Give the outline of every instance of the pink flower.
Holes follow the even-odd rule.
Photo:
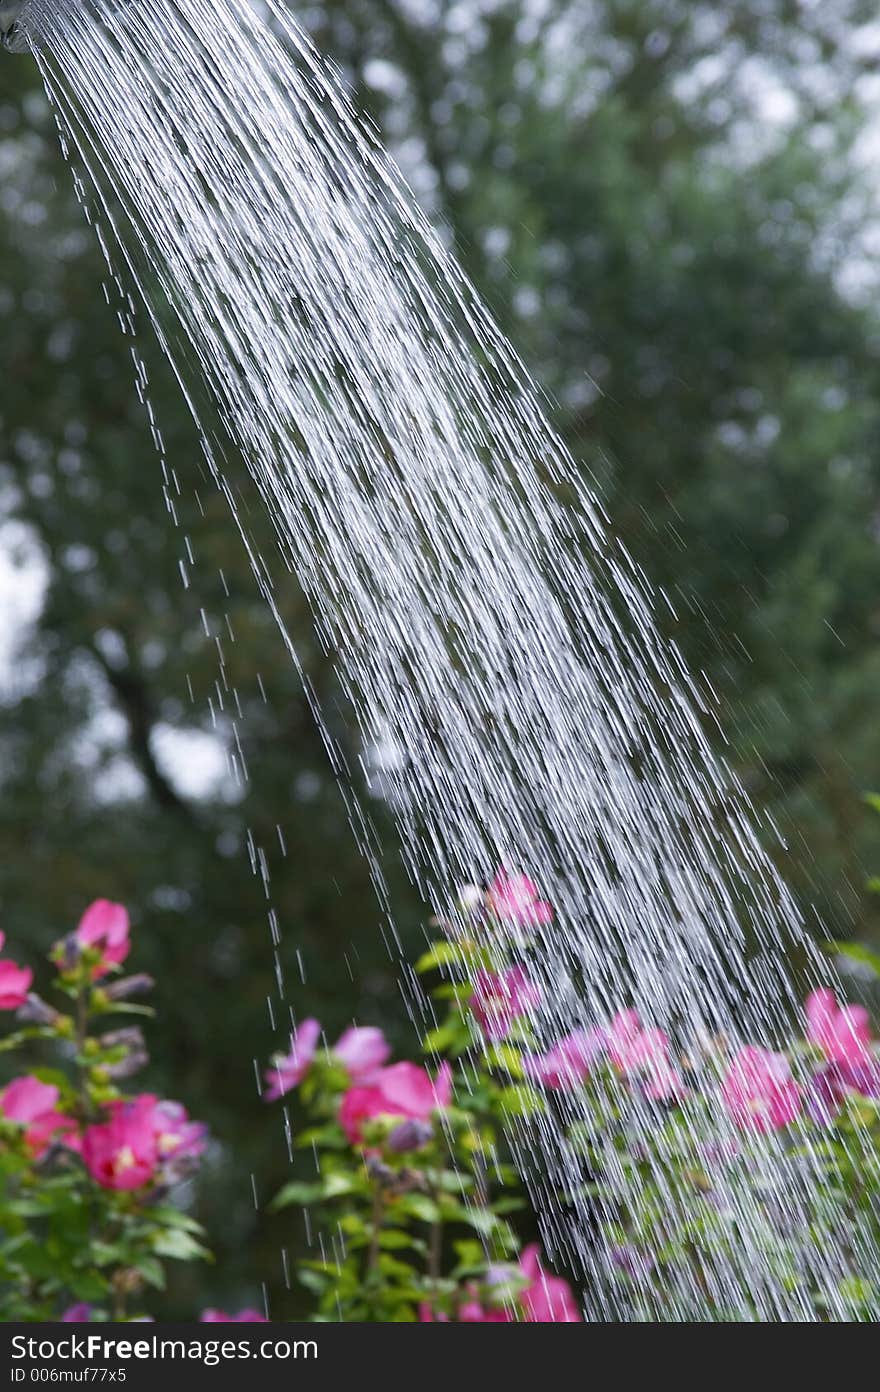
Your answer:
[[[82,1156],[90,1175],[103,1187],[114,1190],[134,1190],[142,1187],[153,1179],[160,1159],[154,1119],[156,1099],[148,1094],[127,1102],[114,1105],[110,1120],[87,1127],[83,1135]]]
[[[12,1081],[0,1094],[0,1112],[6,1119],[25,1126],[25,1143],[34,1156],[38,1157],[44,1153],[55,1135],[75,1130],[75,1121],[56,1110],[60,1094],[56,1086],[42,1083],[31,1074]]]
[[[610,1061],[629,1079],[639,1081],[646,1096],[654,1100],[670,1101],[684,1092],[683,1080],[670,1059],[668,1035],[658,1029],[644,1030],[637,1010],[626,1010],[618,1013],[613,1019],[607,1035],[607,1048]]]
[[[216,1322],[268,1322],[265,1316],[254,1309],[245,1309],[234,1315],[217,1309],[209,1308],[202,1312],[199,1322],[205,1323]]]
[[[90,1322],[91,1316],[92,1306],[86,1303],[78,1303],[67,1308],[62,1314],[60,1318],[60,1322]]]
[[[509,876],[504,869],[498,871],[486,894],[486,906],[499,921],[512,923],[518,926],[529,927],[545,925],[552,921],[552,905],[540,899],[537,887],[529,877],[520,873]]]
[[[162,1161],[175,1163],[198,1158],[204,1150],[207,1143],[207,1128],[205,1124],[192,1121],[182,1104],[172,1101],[158,1101],[153,1105],[151,1118],[158,1155]]]
[[[379,1117],[411,1119],[427,1121],[435,1111],[448,1105],[451,1100],[451,1066],[446,1062],[440,1068],[436,1080],[432,1081],[426,1071],[411,1063],[402,1062],[382,1070],[371,1085],[354,1087],[345,1092],[340,1109],[339,1120],[350,1142],[360,1144],[362,1123]]]
[[[520,1262],[520,1270],[530,1283],[520,1296],[526,1322],[582,1322],[582,1317],[573,1293],[568,1283],[564,1279],[552,1276],[544,1270],[541,1264],[538,1244],[531,1244],[524,1249]]]
[[[871,1038],[868,1011],[862,1006],[839,1006],[833,992],[827,988],[811,992],[806,1001],[807,1037],[822,1050],[829,1061],[843,1065],[856,1065],[871,1062]]]
[[[608,1054],[612,1063],[622,1071],[627,1072],[631,1069],[634,1049],[638,1048],[638,1043],[644,1031],[639,1013],[635,1010],[622,1010],[615,1015],[608,1030],[607,1039]]]
[[[507,1310],[483,1307],[476,1297],[471,1297],[458,1307],[458,1322],[513,1322],[514,1316]],[[425,1302],[419,1305],[418,1322],[450,1322],[449,1315],[441,1311],[435,1311],[430,1303]]]
[[[353,1083],[362,1084],[371,1083],[389,1057],[391,1050],[381,1029],[369,1027],[350,1027],[340,1037],[333,1049],[333,1055],[346,1069]]]
[[[101,899],[93,902],[85,911],[73,935],[76,942],[81,949],[100,949],[101,957],[92,974],[95,979],[104,975],[114,966],[124,961],[130,952],[129,927],[129,917],[124,905]]]
[[[33,972],[28,968],[23,968],[8,959],[0,961],[0,1010],[16,1010],[26,1003],[28,992],[33,980]],[[6,936],[0,931],[0,950],[2,950]]]
[[[459,1322],[514,1322],[514,1317],[512,1313],[504,1309],[487,1307],[482,1306],[478,1300],[472,1299],[459,1306],[458,1317]]]
[[[731,1118],[740,1128],[764,1133],[784,1127],[797,1117],[801,1109],[801,1093],[798,1083],[792,1078],[788,1061],[783,1054],[748,1045],[734,1057],[722,1084],[722,1095]]]
[[[523,1066],[526,1077],[532,1081],[553,1089],[558,1089],[575,1086],[588,1078],[596,1061],[604,1051],[606,1043],[606,1032],[598,1027],[587,1031],[578,1031],[562,1039],[544,1055],[526,1055],[523,1059]]]
[[[418,1316],[419,1322],[450,1322],[449,1315],[443,1312],[435,1312],[432,1306],[427,1302],[422,1302],[418,1308]]]
[[[514,1021],[528,1013],[540,1000],[540,992],[529,979],[524,969],[516,965],[499,974],[482,969],[477,973],[474,983],[474,991],[469,1000],[470,1006],[485,1036],[491,1041],[499,1041],[506,1037]]]
[[[265,1079],[269,1086],[265,1094],[265,1101],[270,1102],[279,1099],[299,1084],[308,1072],[314,1059],[321,1030],[320,1022],[313,1018],[306,1018],[291,1036],[291,1050],[287,1056],[276,1055],[272,1061],[272,1067],[265,1072]]]

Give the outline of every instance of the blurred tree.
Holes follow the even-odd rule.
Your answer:
[[[850,146],[860,128],[858,97],[874,60],[859,28],[870,8],[852,0],[825,7],[785,0],[698,4],[682,0],[421,0],[325,0],[300,16],[343,70],[549,396],[556,423],[602,493],[616,529],[673,603],[672,633],[718,695],[727,755],[792,843],[784,872],[833,931],[852,937],[870,928],[861,885],[872,867],[860,788],[880,783],[877,539],[877,331],[860,244],[866,202],[851,174]],[[287,1162],[281,1138],[269,1148],[251,1064],[284,1036],[267,1019],[274,967],[268,910],[277,912],[289,999],[337,1027],[356,1012],[364,1022],[401,1018],[375,900],[299,684],[252,581],[224,503],[202,478],[200,449],[177,388],[145,331],[138,340],[170,466],[171,519],[127,344],[100,288],[106,272],[76,204],[32,66],[5,60],[0,125],[0,316],[4,369],[0,430],[4,551],[22,561],[21,585],[46,589],[37,618],[4,672],[0,726],[0,901],[9,934],[44,947],[99,893],[126,900],[143,924],[136,963],[159,975],[164,1045],[153,1080],[208,1116],[226,1143],[199,1201],[219,1241],[218,1304],[279,1273],[278,1235],[256,1230],[248,1173],[269,1193]],[[303,663],[350,753],[330,665],[316,649],[302,597],[286,585],[283,606]],[[390,860],[392,899],[402,923],[415,926],[419,912]],[[223,768],[239,740],[250,778],[244,789]],[[261,852],[272,870],[267,899]]]

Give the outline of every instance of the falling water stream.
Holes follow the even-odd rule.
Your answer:
[[[442,912],[453,886],[482,879],[496,867],[529,868],[556,911],[527,950],[544,992],[536,1026],[547,1041],[628,1005],[684,1043],[718,1034],[772,1044],[782,1036],[793,1005],[783,962],[791,946],[807,952],[796,909],[758,842],[745,796],[711,753],[701,723],[709,719],[672,643],[659,637],[650,590],[638,567],[615,541],[584,479],[547,422],[536,389],[369,130],[357,121],[339,79],[275,0],[133,0],[117,6],[86,0],[29,0],[20,33],[38,60],[85,208],[118,275],[126,328],[130,290],[138,290],[184,390],[198,373],[219,422],[202,433],[206,463],[231,504],[265,598],[279,618],[270,567],[252,543],[223,470],[225,452],[243,457],[273,522],[279,554],[311,600],[316,626],[359,722],[363,750],[384,749],[383,779],[409,872],[429,903]],[[860,1231],[840,1231],[825,1211],[822,1171],[808,1149],[796,1159],[769,1141],[715,1182],[731,1241],[670,1272],[662,1312],[615,1286],[577,1158],[559,1121],[524,1125],[517,1148],[550,1249],[584,1279],[588,1319],[701,1318],[710,1306],[727,1319],[812,1320],[811,1292],[823,1291],[831,1318],[847,1317],[837,1289],[846,1273],[879,1265]],[[678,1193],[663,1173],[670,1236],[676,1233]],[[647,1103],[631,1102],[633,1134],[654,1124]],[[352,800],[356,832],[372,857],[369,820]],[[560,1101],[568,1121],[585,1122],[574,1092]],[[792,1267],[783,1278],[773,1252],[784,1237]],[[328,750],[346,787],[350,780],[328,735]],[[798,1242],[811,1226],[823,1240]]]

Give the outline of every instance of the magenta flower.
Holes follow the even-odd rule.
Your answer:
[[[553,914],[551,905],[540,899],[537,885],[527,876],[520,873],[509,875],[503,869],[498,871],[486,894],[486,907],[500,921],[523,927],[543,926],[551,922]]]
[[[596,1062],[604,1052],[606,1044],[606,1032],[598,1027],[585,1031],[579,1031],[565,1037],[543,1055],[526,1055],[523,1059],[523,1066],[526,1077],[532,1081],[552,1089],[558,1089],[577,1086],[588,1078]]]
[[[625,1009],[615,1016],[608,1031],[606,1041],[609,1060],[630,1080],[638,1080],[646,1096],[654,1100],[669,1101],[681,1095],[684,1090],[683,1079],[671,1060],[669,1038],[659,1029],[644,1030],[638,1011]]]
[[[634,1053],[644,1032],[640,1016],[636,1010],[623,1010],[614,1015],[607,1034],[607,1045],[609,1058],[614,1065],[624,1072],[631,1071]]]
[[[846,1063],[842,1062],[828,1063],[815,1074],[805,1089],[805,1107],[812,1120],[823,1125],[830,1124],[840,1110],[848,1094],[853,1093],[872,1099],[880,1099],[880,1061],[871,1056],[867,1062]]]
[[[78,1303],[67,1308],[60,1317],[60,1322],[90,1322],[91,1318],[92,1305],[85,1303]]]
[[[801,1108],[801,1093],[799,1085],[791,1075],[790,1066],[784,1055],[749,1045],[735,1055],[722,1084],[722,1095],[731,1119],[742,1129],[765,1133],[787,1126],[799,1115]]]
[[[538,1244],[531,1244],[524,1249],[520,1262],[520,1270],[530,1284],[519,1295],[526,1322],[582,1322],[582,1316],[571,1288],[565,1280],[547,1273],[542,1267]]]
[[[31,1074],[12,1081],[0,1094],[0,1112],[7,1120],[15,1122],[25,1127],[25,1144],[34,1156],[38,1157],[46,1151],[53,1137],[61,1138],[60,1134],[75,1130],[75,1122],[56,1109],[60,1094],[56,1086],[43,1083]]]
[[[500,1308],[485,1307],[475,1298],[467,1301],[459,1307],[458,1316],[459,1322],[514,1322],[515,1317],[510,1311]]]
[[[28,968],[22,968],[7,958],[0,961],[0,1010],[16,1010],[26,1003],[29,990],[33,980],[33,972]],[[2,950],[6,936],[0,931],[0,950]]]
[[[264,1099],[268,1102],[277,1100],[298,1085],[309,1071],[315,1056],[321,1031],[320,1023],[315,1018],[306,1018],[291,1036],[291,1049],[288,1055],[276,1055],[272,1061],[272,1066],[264,1073],[268,1086]]]
[[[481,969],[475,976],[474,990],[469,1000],[469,1005],[486,1038],[491,1041],[499,1041],[506,1037],[514,1021],[526,1014],[540,1002],[540,991],[529,979],[524,969],[517,965],[499,973]]]
[[[82,1139],[82,1157],[91,1176],[102,1187],[114,1190],[132,1190],[141,1188],[153,1179],[160,1159],[154,1121],[155,1097],[144,1095],[127,1102],[114,1104],[110,1120],[87,1127]]]
[[[503,1309],[484,1307],[475,1296],[470,1296],[458,1308],[458,1322],[513,1322],[515,1317],[509,1312]],[[419,1305],[418,1318],[420,1322],[450,1322],[449,1315],[441,1311],[435,1311],[431,1303],[425,1302]]]
[[[182,1104],[172,1101],[156,1101],[153,1106],[151,1118],[158,1155],[162,1161],[175,1163],[197,1159],[203,1152],[207,1143],[207,1128],[205,1124],[192,1121]]]
[[[418,1318],[419,1322],[450,1322],[449,1315],[443,1312],[436,1312],[431,1304],[427,1302],[421,1302],[418,1308]]]
[[[807,1037],[821,1049],[830,1062],[842,1065],[856,1065],[870,1063],[872,1056],[869,1017],[866,1008],[859,1006],[839,1006],[832,990],[822,989],[813,992],[806,998]]]
[[[205,1323],[218,1322],[224,1323],[235,1322],[268,1322],[265,1316],[254,1309],[245,1309],[234,1315],[217,1309],[209,1308],[202,1312],[199,1322]]]
[[[390,1056],[391,1048],[380,1029],[371,1027],[349,1027],[340,1037],[332,1051],[336,1060],[342,1064],[355,1084],[366,1084],[372,1082]]]
[[[362,1123],[377,1118],[395,1118],[428,1121],[435,1111],[449,1105],[452,1093],[450,1064],[444,1063],[433,1081],[425,1070],[409,1062],[402,1062],[381,1070],[372,1085],[351,1087],[344,1095],[339,1112],[339,1120],[350,1142],[358,1145],[362,1138]]]
[[[124,905],[101,899],[92,903],[85,911],[73,935],[75,941],[81,949],[98,949],[101,954],[100,960],[93,970],[92,976],[97,979],[106,974],[113,966],[121,964],[130,953],[129,927],[129,917]]]

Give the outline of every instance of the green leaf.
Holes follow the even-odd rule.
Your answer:
[[[508,1044],[496,1044],[489,1047],[485,1050],[486,1061],[490,1067],[502,1069],[516,1079],[520,1079],[524,1077],[521,1051]]]
[[[135,1268],[149,1285],[160,1290],[164,1290],[166,1282],[164,1270],[160,1261],[156,1257],[145,1256],[138,1259],[134,1264]]]
[[[546,1105],[542,1096],[533,1089],[524,1085],[500,1088],[497,1100],[503,1112],[508,1116],[528,1116],[546,1110]]]
[[[435,1201],[422,1194],[413,1193],[406,1195],[395,1203],[395,1213],[405,1212],[420,1221],[431,1224],[438,1222],[441,1216],[439,1207]]]
[[[880,977],[880,953],[874,951],[862,944],[857,942],[837,943],[828,944],[828,951],[834,954],[868,967],[875,976]]]
[[[448,1021],[432,1030],[425,1035],[421,1045],[425,1053],[444,1053],[456,1040],[458,1031],[452,1022]]]
[[[175,1208],[168,1206],[162,1206],[151,1210],[151,1217],[165,1227],[180,1228],[195,1235],[203,1235],[205,1231],[202,1225],[189,1215]]]
[[[212,1256],[209,1250],[197,1241],[188,1233],[180,1229],[169,1229],[157,1233],[153,1239],[153,1249],[158,1255],[177,1260],[211,1260]]]
[[[291,1205],[307,1205],[318,1202],[325,1197],[325,1188],[322,1182],[305,1183],[299,1182],[290,1182],[281,1189],[269,1205],[269,1211],[274,1212]]]

